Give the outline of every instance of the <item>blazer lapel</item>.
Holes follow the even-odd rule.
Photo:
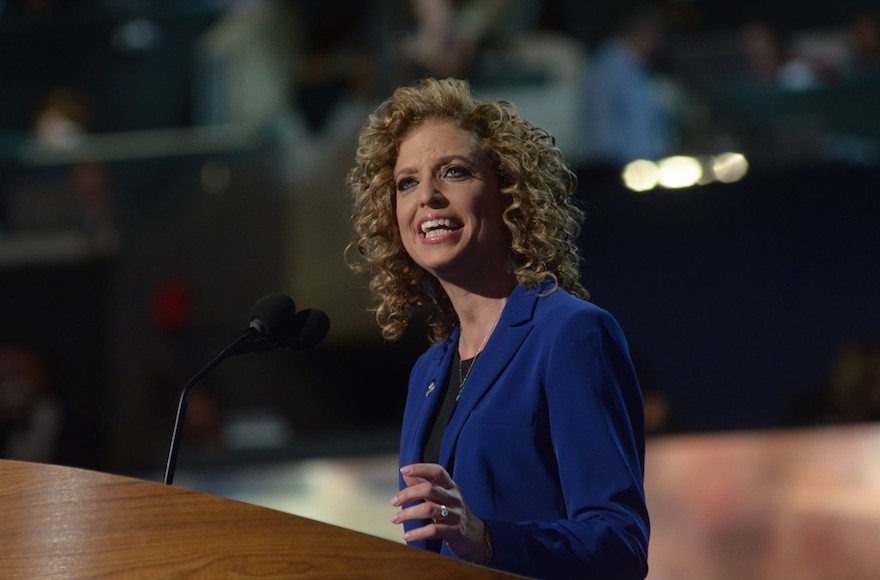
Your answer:
[[[476,362],[463,390],[460,399],[443,436],[440,454],[440,463],[445,466],[449,466],[460,432],[470,413],[500,376],[533,328],[531,323],[538,298],[537,292],[527,292],[522,286],[517,286],[512,293],[496,328]],[[445,358],[446,370],[450,363],[451,353]]]

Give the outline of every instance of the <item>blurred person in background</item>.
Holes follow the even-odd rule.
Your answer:
[[[47,463],[55,461],[59,434],[62,421],[62,409],[56,393],[56,378],[47,356],[37,348],[24,345],[7,343],[0,346],[0,458]]]
[[[871,339],[864,338],[849,342],[843,346],[837,356],[831,374],[830,387],[831,419],[837,422],[857,422],[880,421],[880,343]]]
[[[50,149],[70,150],[79,145],[88,131],[93,118],[93,112],[89,97],[81,92],[62,85],[47,92],[38,102],[31,121],[31,129],[34,139],[41,145]]]
[[[844,72],[846,77],[855,79],[870,77],[876,78],[880,77],[880,11],[876,10],[866,9],[856,13],[850,18],[847,28],[849,43],[849,58]]]
[[[675,143],[674,118],[674,106],[670,99],[670,92],[665,89],[653,67],[663,48],[665,25],[663,13],[658,6],[651,4],[640,4],[633,7],[622,8],[614,33],[601,43],[587,69],[583,106],[584,122],[583,136],[588,164],[618,168],[635,159],[655,160],[671,154]]]
[[[681,431],[681,426],[667,393],[659,387],[653,375],[642,365],[636,363],[635,366],[642,392],[645,421],[645,431],[647,436],[667,434]]]
[[[799,393],[785,408],[781,424],[788,427],[880,421],[880,341],[866,336],[846,341],[835,354],[829,375],[818,384]]]
[[[522,36],[533,27],[541,4],[540,0],[409,0],[409,11],[412,18],[412,31],[403,38],[399,48],[399,57],[403,70],[404,83],[424,76],[465,78],[480,74],[481,53],[487,48],[500,49],[508,48],[522,40]]]
[[[77,232],[87,237],[92,250],[112,250],[117,242],[117,228],[115,216],[116,196],[116,184],[107,163],[98,159],[74,159],[68,163],[58,164],[59,171],[25,173],[11,184],[2,202],[11,234],[53,231]],[[58,86],[44,94],[36,104],[30,123],[30,132],[37,152],[73,152],[82,146],[90,134],[95,115],[88,94],[65,86]]]
[[[753,20],[741,28],[741,40],[745,63],[745,73],[742,78],[746,85],[758,88],[779,88],[789,90],[802,90],[816,87],[821,81],[816,64],[791,52],[788,40],[779,32],[778,28],[763,20]]]
[[[391,502],[400,509],[392,521],[405,527],[404,539],[411,545],[529,577],[642,579],[647,573],[648,515],[643,491],[644,419],[639,386],[622,331],[610,314],[591,304],[579,278],[579,255],[574,242],[584,215],[571,199],[576,182],[552,136],[523,119],[509,102],[474,100],[465,81],[427,79],[416,85],[400,88],[370,116],[360,135],[355,166],[348,175],[353,197],[355,271],[370,273],[377,321],[386,340],[400,339],[414,316],[426,315],[434,342],[412,368],[400,446],[400,491]]]

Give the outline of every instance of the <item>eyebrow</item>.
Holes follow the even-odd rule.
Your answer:
[[[478,152],[474,152],[470,155],[458,154],[452,154],[443,156],[437,159],[434,167],[440,167],[454,161],[466,161],[473,169],[479,166]],[[416,167],[405,167],[393,172],[394,179],[396,179],[403,175],[411,175],[417,173]]]

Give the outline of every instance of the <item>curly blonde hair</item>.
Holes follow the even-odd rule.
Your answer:
[[[354,272],[370,274],[369,288],[376,302],[375,317],[384,338],[391,341],[401,337],[415,313],[427,309],[431,338],[436,341],[448,336],[457,318],[451,303],[437,280],[413,261],[404,249],[397,226],[393,172],[401,141],[414,129],[428,120],[453,121],[476,136],[479,148],[487,154],[498,176],[505,205],[503,216],[509,239],[510,266],[518,284],[535,289],[547,278],[574,295],[587,299],[589,295],[580,282],[578,249],[575,243],[584,215],[571,198],[577,182],[551,135],[519,116],[515,106],[506,101],[480,101],[473,98],[468,83],[464,80],[427,78],[415,85],[399,88],[370,115],[359,136],[355,167],[348,174],[347,181],[353,196],[353,225],[355,237],[348,249],[356,249],[358,258],[349,264]]]

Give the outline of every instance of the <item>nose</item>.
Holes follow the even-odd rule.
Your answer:
[[[422,206],[435,207],[442,205],[445,201],[444,195],[438,186],[437,180],[432,178],[423,181],[419,191],[419,201]]]

